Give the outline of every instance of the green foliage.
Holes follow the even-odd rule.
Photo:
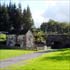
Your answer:
[[[28,5],[27,9],[24,9],[23,14],[23,22],[25,23],[24,26],[25,30],[31,29],[34,23],[32,18],[29,6]]]
[[[11,3],[10,2],[8,6],[5,5],[1,5],[0,3],[0,31],[4,31],[11,32],[18,33],[22,32],[20,31],[25,32],[30,29],[33,25],[33,20],[31,14],[31,12],[29,7],[28,5],[27,9],[25,9],[22,11],[20,3],[17,8],[16,5]]]
[[[5,3],[2,7],[0,4],[0,30],[5,30],[5,32],[8,28],[7,24],[9,23],[8,20],[9,20],[9,16],[7,12],[8,12],[8,10],[5,6]]]
[[[0,41],[6,41],[6,34],[0,34]]]
[[[70,23],[64,22],[58,22],[53,20],[49,20],[49,22],[43,22],[40,28],[41,28],[41,30],[45,32],[45,31],[49,32],[62,33],[69,33],[70,31]]]
[[[45,33],[42,31],[38,29],[35,31],[34,32],[35,42],[41,42],[45,41]]]

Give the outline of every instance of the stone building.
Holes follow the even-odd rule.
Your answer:
[[[32,49],[34,45],[34,38],[32,32],[33,31],[28,30],[26,33],[22,34],[17,34],[19,35],[13,34],[7,34],[7,46],[9,47],[13,47],[16,48],[14,47],[19,48],[28,49]]]

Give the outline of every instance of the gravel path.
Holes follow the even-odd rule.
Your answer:
[[[37,52],[29,54],[26,54],[24,55],[11,58],[10,58],[3,60],[0,61],[0,68],[3,68],[8,66],[12,64],[14,64],[20,61],[21,61],[25,60],[23,61],[30,59],[37,57],[45,53],[52,52],[50,51],[40,51],[42,52]],[[24,62],[24,64],[25,64],[25,63]]]

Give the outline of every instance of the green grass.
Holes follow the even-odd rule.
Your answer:
[[[21,54],[26,54],[34,52],[35,51],[23,50],[0,50],[0,60],[3,60],[4,59],[13,57],[23,55]]]
[[[45,54],[37,58],[30,60],[27,61],[27,64],[23,65],[24,64],[20,62],[20,64],[18,64],[18,63],[10,66],[6,68],[2,68],[1,70],[5,70],[3,69],[10,70],[70,70],[69,68],[70,64],[70,49],[64,49],[56,52],[52,52],[47,54]]]

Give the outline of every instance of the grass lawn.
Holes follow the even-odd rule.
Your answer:
[[[0,50],[0,60],[1,60],[12,57],[18,56],[24,54],[31,53],[35,51],[23,50]]]
[[[45,54],[37,58],[30,60],[27,61],[27,64],[23,65],[22,63],[21,65],[15,64],[10,66],[6,68],[0,69],[2,70],[6,69],[7,70],[70,70],[69,65],[70,67],[70,49],[64,49],[56,52],[52,52],[47,54]]]

